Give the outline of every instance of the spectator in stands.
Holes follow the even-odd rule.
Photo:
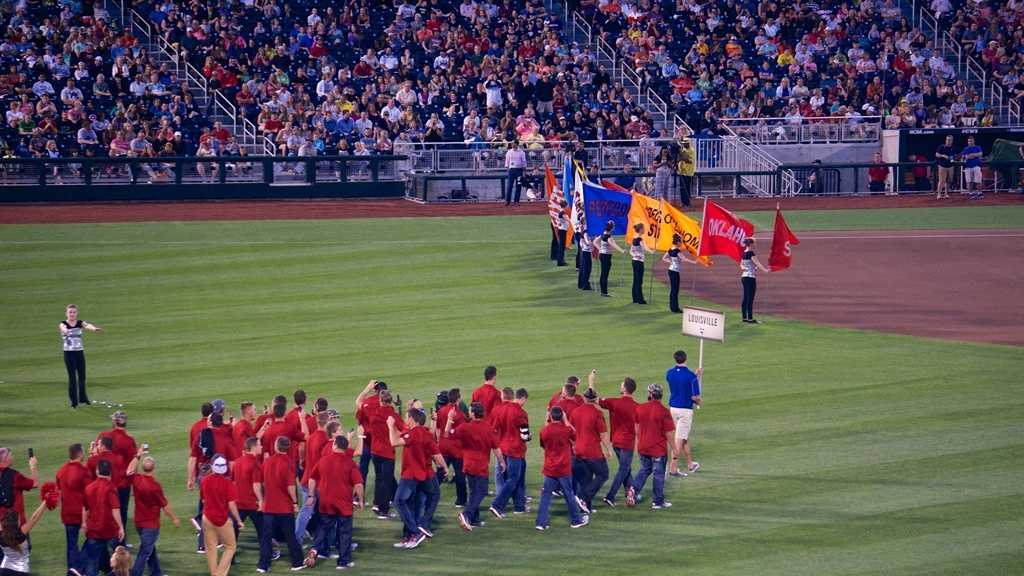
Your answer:
[[[889,176],[889,169],[882,161],[882,157],[880,153],[873,154],[873,165],[868,169],[869,185],[869,192],[885,192],[886,188],[887,180]]]

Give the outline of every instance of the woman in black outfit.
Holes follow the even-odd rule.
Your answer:
[[[771,272],[756,257],[753,249],[755,242],[753,238],[747,238],[743,241],[744,251],[740,263],[741,277],[741,281],[743,289],[743,296],[741,307],[744,323],[759,323],[753,316],[753,303],[756,292],[757,284],[756,279],[757,269],[766,272]]]
[[[612,236],[612,231],[615,225],[614,221],[609,220],[606,224],[604,232],[598,237],[594,239],[594,245],[598,248],[601,267],[600,276],[600,287],[601,295],[605,297],[609,297],[608,290],[608,279],[611,266],[612,248],[620,253],[626,252],[617,244]]]
[[[690,259],[683,255],[681,248],[682,244],[682,238],[679,234],[674,234],[672,240],[672,248],[663,255],[662,261],[668,263],[668,276],[670,284],[669,303],[670,311],[674,313],[683,313],[680,308],[678,299],[680,284],[680,280],[681,262],[696,263],[696,261]]]
[[[83,345],[83,330],[95,332],[103,331],[101,327],[77,319],[78,310],[76,305],[71,304],[66,307],[66,319],[58,324],[63,343],[64,360],[68,376],[68,393],[72,409],[77,408],[78,404],[91,404],[86,392],[86,368]]]
[[[591,244],[589,236],[586,233],[576,232],[575,237],[577,245],[576,257],[577,261],[578,283],[578,289],[588,291],[592,290],[590,279],[592,264]]]
[[[632,292],[632,300],[634,304],[641,304],[646,305],[647,303],[643,296],[643,281],[645,265],[645,258],[647,253],[654,253],[654,250],[650,249],[644,244],[643,239],[645,228],[644,223],[638,223],[634,225],[634,235],[631,241],[630,251],[632,262],[633,275]]]

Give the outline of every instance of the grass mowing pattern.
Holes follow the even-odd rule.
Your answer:
[[[0,390],[3,400],[0,443],[16,449],[16,467],[25,469],[25,448],[35,447],[44,479],[52,478],[71,441],[87,442],[109,424],[109,410],[89,408],[73,413],[66,408],[66,386],[56,329],[65,302],[78,302],[84,318],[108,329],[85,337],[92,399],[124,402],[137,440],[150,442],[166,492],[181,516],[195,504],[184,488],[185,436],[203,400],[268,402],[272,395],[302,387],[313,397],[325,394],[350,426],[353,397],[371,376],[383,378],[405,398],[431,398],[441,387],[475,388],[486,363],[499,365],[499,384],[530,389],[530,418],[538,430],[546,401],[565,376],[599,368],[599,390],[611,395],[624,374],[643,384],[661,380],[676,347],[696,350],[696,342],[678,335],[678,317],[666,314],[665,288],[656,285],[653,305],[639,310],[628,303],[629,264],[624,257],[614,259],[611,300],[576,292],[572,269],[554,269],[545,258],[547,235],[543,217],[495,218],[33,226],[0,226],[0,308],[6,329],[0,336]],[[1024,569],[1024,463],[1024,349],[943,342],[820,327],[775,318],[761,326],[742,326],[730,309],[726,345],[708,344],[705,410],[697,414],[694,430],[696,456],[705,466],[695,477],[669,481],[670,511],[600,507],[590,527],[571,532],[562,506],[556,503],[550,533],[534,532],[532,516],[487,521],[487,528],[465,535],[455,521],[451,487],[445,487],[434,540],[413,553],[391,549],[400,525],[356,512],[357,570],[362,573],[398,573],[413,563],[422,574],[511,573],[631,574],[696,569],[702,574],[1009,574]],[[906,228],[1024,228],[1024,209],[995,207],[930,210],[792,212],[787,217],[795,230]],[[195,555],[191,531],[164,523],[159,550],[168,574],[202,574],[206,562]],[[64,543],[58,513],[52,512],[33,533],[35,574],[62,574]],[[243,534],[240,573],[253,573],[256,558],[251,530]],[[541,452],[534,441],[529,451],[528,490],[537,495]],[[759,227],[770,226],[771,213],[753,213]],[[335,573],[329,561],[311,573]]]

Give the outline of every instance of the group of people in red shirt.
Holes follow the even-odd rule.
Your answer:
[[[379,519],[400,516],[403,532],[395,548],[414,549],[433,537],[434,516],[451,468],[460,527],[470,532],[484,525],[480,511],[488,494],[493,462],[495,492],[487,511],[497,519],[530,512],[525,487],[527,445],[532,440],[525,389],[498,388],[496,368],[489,366],[467,405],[458,388],[441,392],[429,412],[419,399],[403,405],[383,381],[371,380],[355,400],[356,429],[342,430],[339,413],[320,397],[307,412],[305,392],[296,390],[291,410],[281,395],[258,416],[253,402],[242,402],[237,421],[220,400],[205,403],[189,434],[188,489],[200,491],[197,513],[190,521],[199,534],[197,551],[206,555],[211,576],[227,575],[234,561],[239,531],[250,521],[259,542],[258,573],[269,573],[279,543],[287,547],[291,569],[296,572],[325,558],[336,559],[338,569],[353,567],[353,511],[364,506],[364,484],[372,462],[374,477],[372,508]],[[638,452],[642,462],[666,457],[672,446],[675,426],[657,384],[649,385],[646,403],[634,401],[636,382],[625,377],[617,397],[599,398],[594,370],[580,393],[580,379],[572,375],[550,400],[539,440],[543,451],[543,484],[534,527],[541,531],[549,529],[551,500],[558,495],[565,500],[572,528],[586,527],[596,499],[610,478],[608,460],[615,456],[620,467],[602,499],[607,506],[615,506],[618,492],[625,488],[627,506],[638,503],[650,466],[632,475],[632,458]],[[57,473],[62,522],[66,527],[68,573],[92,576],[107,565],[112,548],[126,544],[127,510],[132,494],[135,500],[134,522],[139,542],[132,575],[162,574],[157,549],[162,511],[178,526],[179,522],[154,474],[156,462],[127,432],[127,416],[121,411],[112,415],[113,425],[90,445],[88,455],[80,444],[69,446],[69,459]],[[39,484],[33,466],[33,477],[13,476],[18,503],[10,508],[25,518],[20,493]],[[652,509],[671,506],[656,489]],[[395,480],[396,446],[402,447],[400,476]],[[85,526],[85,542],[79,549],[79,532]],[[311,547],[303,551],[305,537],[312,536]],[[609,430],[602,408],[610,414]]]

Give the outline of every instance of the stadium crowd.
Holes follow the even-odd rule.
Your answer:
[[[353,567],[354,510],[372,498],[372,511],[379,520],[401,519],[397,548],[413,549],[434,537],[434,517],[442,496],[440,483],[452,483],[453,522],[469,533],[485,526],[481,507],[497,520],[531,511],[526,493],[526,453],[534,435],[524,406],[530,397],[526,389],[498,388],[496,367],[486,367],[482,384],[464,401],[458,388],[440,391],[429,410],[420,399],[405,403],[386,383],[372,379],[355,399],[353,420],[347,433],[338,410],[321,397],[308,406],[305,391],[295,390],[290,408],[286,396],[277,396],[258,414],[254,402],[241,402],[237,418],[221,399],[202,403],[200,418],[188,427],[187,489],[198,492],[198,507],[190,522],[198,534],[197,552],[205,555],[210,576],[225,576],[236,562],[237,538],[249,523],[260,546],[256,572],[267,573],[286,548],[291,571],[313,566],[321,559],[335,559],[338,570]],[[613,396],[600,397],[593,370],[584,389],[579,377],[570,376],[548,401],[545,422],[538,435],[544,455],[535,529],[542,532],[550,528],[552,498],[564,499],[571,528],[587,526],[597,501],[613,508],[621,489],[630,508],[640,502],[648,478],[652,479],[651,510],[672,507],[665,497],[665,475],[684,476],[697,471],[688,441],[694,406],[701,404],[699,375],[687,368],[685,351],[676,351],[665,377],[670,396],[664,406],[664,385],[650,384],[644,401],[633,400],[638,386],[626,376]],[[112,425],[87,446],[72,443],[54,482],[40,483],[38,464],[30,450],[30,476],[15,471],[12,451],[0,447],[0,568],[6,574],[29,574],[31,547],[27,537],[46,510],[60,508],[60,522],[65,526],[67,574],[95,576],[100,571],[122,576],[162,575],[158,553],[162,513],[180,525],[156,475],[157,459],[128,432],[128,414],[120,410],[111,415]],[[40,486],[43,502],[27,517],[24,493]],[[374,478],[372,497],[363,493],[372,466]],[[614,457],[619,465],[608,489],[609,463]],[[134,534],[129,537],[129,507],[134,499]],[[495,482],[492,501],[485,506],[492,474]],[[396,449],[400,446],[401,468],[396,479]],[[125,562],[129,548],[135,551],[133,562]]]
[[[695,130],[716,125],[721,118],[782,118],[794,122],[826,116],[846,117],[858,123],[861,116],[883,116],[886,128],[942,127],[995,125],[995,116],[922,32],[911,25],[895,0],[865,0],[854,2],[828,0],[791,4],[779,2],[703,2],[699,0],[578,0],[579,10],[606,42],[635,67],[644,84],[662,94],[680,116]]]
[[[942,27],[949,31],[967,53],[975,57],[994,81],[998,83],[1006,96],[1024,105],[1024,4],[1019,0],[1010,0],[1004,3],[991,2],[987,0],[967,2],[959,0],[933,0],[930,5]]]

